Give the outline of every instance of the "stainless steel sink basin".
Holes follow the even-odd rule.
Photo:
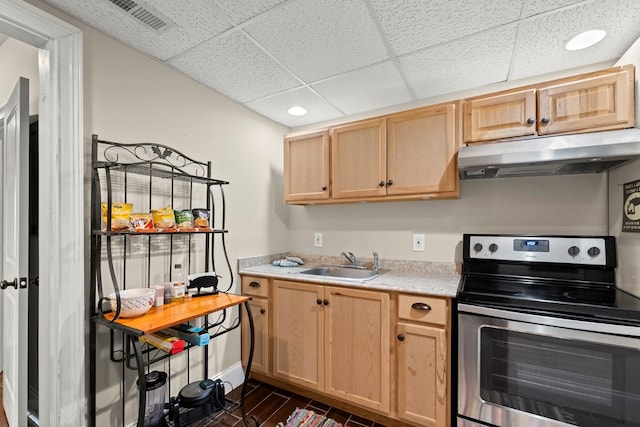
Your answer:
[[[299,272],[300,274],[304,274],[327,277],[332,277],[347,280],[367,280],[372,279],[386,272],[388,270],[380,270],[376,271],[372,270],[348,267],[336,266],[320,266]]]

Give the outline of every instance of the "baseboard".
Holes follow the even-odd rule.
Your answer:
[[[213,380],[220,379],[225,386],[225,393],[227,393],[241,385],[244,381],[244,371],[242,365],[243,364],[239,361],[233,365],[225,370],[212,377]]]

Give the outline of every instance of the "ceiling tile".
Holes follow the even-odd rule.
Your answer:
[[[485,32],[472,37],[440,45],[412,54],[401,57],[400,64],[409,82],[419,99],[423,99],[507,80],[513,45],[516,35],[518,25],[514,24]]]
[[[523,17],[530,17],[539,14],[558,9],[577,3],[583,2],[586,0],[529,0],[525,2],[525,10],[523,10]]]
[[[277,122],[285,125],[289,127],[296,127],[344,117],[344,114],[321,97],[308,88],[303,87],[275,95],[245,104],[246,106],[263,115]],[[308,113],[305,116],[295,117],[288,114],[287,110],[294,105],[300,105],[307,109]]]
[[[346,73],[312,85],[317,92],[347,114],[354,114],[400,104],[411,101],[412,97],[406,84],[393,61],[386,62]]]
[[[206,0],[191,0],[187,8],[182,2],[176,2],[172,0],[153,0],[148,3],[175,23],[177,26],[159,34],[149,28],[136,19],[127,15],[118,8],[105,0],[44,0],[48,3],[66,12],[91,26],[136,49],[154,57],[164,61],[230,28],[230,24],[224,15],[220,13]]]
[[[520,26],[518,49],[515,53],[511,79],[519,79],[595,63],[618,59],[640,35],[640,0],[604,0],[566,9],[556,13],[546,15],[523,22]],[[566,51],[564,46],[572,37],[583,31],[596,28],[607,30],[607,37],[595,46],[579,51]],[[532,51],[539,54],[532,55]]]
[[[298,76],[307,82],[315,81],[388,59],[388,55],[382,38],[364,3],[364,0],[322,0],[298,0],[279,8],[278,14],[268,14],[262,19],[257,20],[246,27],[246,31]]]
[[[246,21],[286,1],[287,0],[245,0],[241,1],[235,0],[213,0],[214,4],[221,8],[235,24],[238,24]]]
[[[404,0],[397,2],[385,0],[370,0],[383,28],[387,38],[395,54],[400,55],[459,38],[490,28],[496,27],[519,19],[522,8],[522,0],[433,0],[429,1],[419,0]]]
[[[299,86],[300,82],[260,49],[240,30],[209,41],[170,61],[170,65],[198,81],[241,103],[257,99],[280,91],[289,89]]]

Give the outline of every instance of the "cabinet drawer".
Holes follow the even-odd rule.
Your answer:
[[[398,302],[398,318],[419,322],[442,325],[446,325],[448,317],[448,307],[447,300],[442,298],[422,296],[412,295],[399,295]]]
[[[247,295],[263,297],[268,297],[268,284],[269,280],[268,278],[248,276],[242,276],[242,294]]]

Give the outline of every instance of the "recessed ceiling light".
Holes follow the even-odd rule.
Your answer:
[[[606,35],[606,31],[602,30],[589,30],[579,34],[574,37],[565,45],[565,49],[572,51],[583,49],[594,45],[603,39]]]
[[[302,116],[306,114],[307,112],[308,111],[304,108],[300,106],[294,106],[288,109],[288,113],[293,116]]]

